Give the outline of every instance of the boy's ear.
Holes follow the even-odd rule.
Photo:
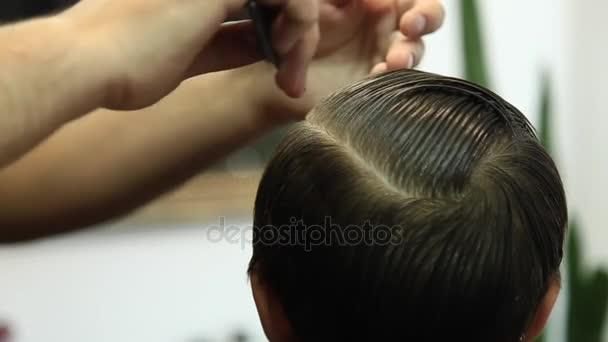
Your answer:
[[[270,342],[285,342],[294,341],[291,325],[285,313],[282,305],[270,287],[258,276],[256,272],[251,272],[250,279],[253,296],[262,326],[267,338]]]
[[[553,309],[561,289],[561,280],[557,277],[552,280],[548,290],[538,308],[534,317],[525,334],[526,338],[525,341],[531,342],[539,337],[545,327]]]

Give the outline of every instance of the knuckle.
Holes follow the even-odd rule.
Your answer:
[[[308,1],[296,0],[291,0],[295,3],[299,3],[293,5],[295,13],[294,13],[293,17],[295,21],[301,24],[310,25],[314,24],[319,21],[319,15],[320,17],[318,2],[315,0]]]

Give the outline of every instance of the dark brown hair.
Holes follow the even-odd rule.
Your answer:
[[[268,166],[260,184],[255,205],[254,250],[250,270],[260,275],[278,297],[297,337],[304,341],[519,341],[560,266],[568,210],[561,181],[554,162],[540,144],[530,123],[516,108],[488,90],[462,80],[414,71],[394,71],[364,80],[335,93],[315,108],[306,121],[291,129]],[[372,239],[351,239],[357,234],[353,227],[360,228],[359,236],[371,233]]]

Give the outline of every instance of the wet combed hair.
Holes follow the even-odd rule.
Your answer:
[[[280,301],[298,339],[302,341],[518,341],[533,317],[552,280],[559,273],[567,216],[565,195],[556,166],[537,138],[534,130],[522,113],[494,93],[466,81],[415,71],[395,71],[366,79],[332,95],[315,108],[306,121],[294,127],[279,146],[262,179],[255,204],[254,250],[250,268],[268,284]],[[397,227],[389,244],[364,241],[356,243],[335,239],[307,248],[320,232],[309,227],[321,227],[328,233],[328,217],[332,229],[343,230],[354,225],[367,232],[377,227]],[[298,241],[283,239],[294,232],[302,234]],[[279,231],[281,239],[272,238]]]

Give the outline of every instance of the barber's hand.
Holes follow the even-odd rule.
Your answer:
[[[417,65],[423,57],[424,49],[421,38],[425,35],[434,32],[441,27],[444,17],[444,9],[439,0],[319,0],[319,22],[322,34],[319,48],[315,53],[316,58],[347,52],[342,50],[354,41],[366,39],[377,44],[363,47],[364,53],[373,53],[378,64],[373,71],[378,72]],[[197,74],[234,68],[257,62],[263,58],[259,53],[253,26],[250,22],[224,24],[201,55],[192,69],[192,74]],[[289,46],[294,46],[293,42],[298,36],[293,34],[299,31],[285,29],[284,21],[275,24],[274,30],[275,44],[283,56],[288,55],[288,60],[282,66],[277,76],[277,84],[293,98],[302,95],[307,78],[305,72],[318,37],[317,25],[313,13],[307,14],[303,11],[295,21],[303,23],[302,32],[308,29],[308,35],[299,41],[298,48],[286,53],[280,41],[290,41]],[[346,67],[360,56],[349,56]]]
[[[403,68],[412,68],[419,64],[424,54],[424,45],[421,39],[423,36],[434,32],[442,26],[444,20],[445,14],[444,8],[440,0],[367,0],[368,6],[374,10],[370,13],[380,13],[380,23],[378,27],[380,35],[377,39],[381,44],[388,42],[390,45],[383,61],[373,67],[374,73]],[[393,3],[393,13],[396,13],[397,23],[397,28],[389,41],[383,40],[382,32],[388,32],[391,24],[390,3]]]
[[[444,19],[444,9],[439,0],[322,0],[320,22],[322,37],[317,55],[311,65],[307,92],[304,98],[297,100],[289,99],[276,93],[268,99],[270,108],[267,112],[276,116],[270,119],[279,122],[302,119],[318,101],[347,84],[360,80],[368,74],[404,68],[414,68],[424,56],[424,46],[421,37],[440,28]]]
[[[88,51],[94,51],[100,61],[91,68],[103,68],[108,71],[108,94],[105,106],[111,109],[136,109],[153,104],[175,89],[185,78],[208,72],[234,67],[259,60],[261,56],[254,52],[252,41],[253,31],[250,23],[223,27],[222,23],[229,15],[242,9],[247,0],[84,0],[60,16],[80,37],[77,44]],[[290,96],[299,96],[303,91],[308,65],[316,50],[319,37],[318,20],[318,0],[258,0],[260,4],[276,6],[281,10],[275,24],[275,46],[284,63],[276,78],[280,86]],[[238,45],[243,39],[249,41],[248,45]],[[225,48],[230,45],[230,52]]]

